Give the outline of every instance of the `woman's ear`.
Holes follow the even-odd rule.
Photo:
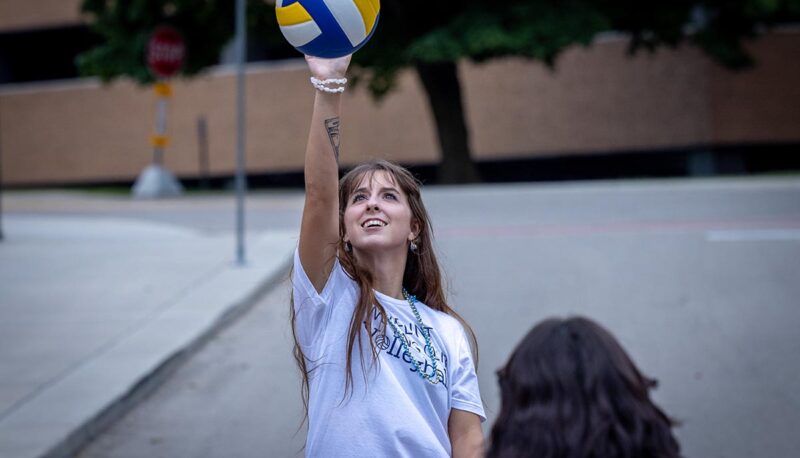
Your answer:
[[[411,241],[416,240],[419,236],[420,230],[420,226],[419,222],[415,219],[411,221],[411,232],[409,236],[409,241]]]

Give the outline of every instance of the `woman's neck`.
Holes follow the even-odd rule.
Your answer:
[[[398,299],[403,299],[402,288],[403,290],[403,279],[407,257],[407,252],[404,248],[401,252],[391,252],[369,253],[360,252],[355,254],[359,263],[371,273],[373,278],[373,289],[388,296]]]

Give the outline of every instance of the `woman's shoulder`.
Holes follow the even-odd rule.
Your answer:
[[[331,270],[328,275],[322,290],[317,293],[306,273],[299,256],[299,250],[295,249],[293,275],[293,285],[295,288],[299,286],[305,288],[313,296],[317,296],[325,302],[329,301],[340,292],[344,290],[352,290],[355,286],[355,280],[345,271],[337,256],[333,260]]]
[[[339,257],[337,256],[334,260],[329,280],[333,285],[333,287],[340,291],[352,291],[357,289],[357,284],[353,276],[347,270],[341,262]]]
[[[458,336],[465,332],[463,324],[455,317],[441,310],[437,310],[425,304],[426,309],[432,314],[442,332],[445,332],[449,335],[453,335]]]

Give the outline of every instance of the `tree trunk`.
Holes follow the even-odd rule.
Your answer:
[[[439,183],[467,183],[480,181],[477,169],[470,156],[469,141],[469,133],[466,125],[456,64],[451,62],[427,64],[420,63],[415,66],[427,94],[433,113],[436,125],[439,144],[442,152],[442,158],[437,171]]]

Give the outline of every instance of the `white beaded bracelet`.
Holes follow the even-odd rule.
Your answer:
[[[336,78],[321,80],[311,76],[310,80],[313,86],[318,90],[329,93],[340,93],[344,92],[347,79],[345,78],[338,79]],[[333,88],[326,86],[330,84],[340,84],[341,86]]]

